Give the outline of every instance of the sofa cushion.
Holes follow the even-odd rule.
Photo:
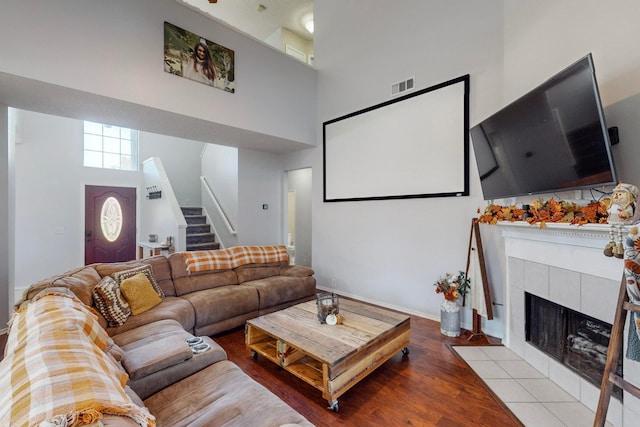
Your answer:
[[[151,336],[161,338],[179,333],[184,334],[185,339],[192,336],[191,334],[185,331],[180,323],[172,319],[162,319],[164,320],[159,320],[147,322],[147,323],[117,334],[112,335],[113,342],[120,347],[124,351],[132,345],[147,339]]]
[[[111,275],[121,287],[123,280],[124,280],[132,277],[140,273],[144,274],[155,291],[161,298],[165,297],[164,293],[155,280],[153,274],[152,269],[150,265],[143,265],[141,266],[132,268],[132,269],[120,271],[116,272]]]
[[[271,264],[250,265],[236,268],[235,270],[238,277],[238,283],[241,284],[245,282],[280,275],[281,268],[289,264],[286,263],[269,263]]]
[[[168,426],[176,427],[183,426],[257,426],[274,427],[288,424],[306,426],[313,426],[310,422],[270,391],[247,375],[236,365],[229,361],[221,361],[210,366],[189,377],[162,390],[145,400],[145,405],[157,417],[157,427]]]
[[[94,288],[93,293],[93,297],[96,308],[106,320],[109,326],[119,326],[125,323],[128,318],[131,314],[131,309],[128,303],[123,296],[117,283],[113,278],[108,276],[103,278]]]
[[[226,352],[217,343],[205,335],[202,342],[210,345],[210,349],[201,353],[195,354],[183,363],[175,364],[167,368],[149,375],[140,379],[130,380],[129,385],[144,399],[150,396],[164,388],[189,376],[205,368],[214,363],[227,359]]]
[[[153,287],[147,277],[144,273],[138,273],[121,281],[120,289],[131,308],[132,315],[137,315],[149,310],[162,302],[161,298]]]
[[[26,301],[30,300],[39,292],[46,288],[53,287],[64,287],[69,289],[85,304],[89,306],[93,306],[93,299],[92,295],[93,289],[100,281],[101,277],[93,267],[89,266],[85,266],[80,268],[63,273],[63,274],[44,279],[30,286],[25,292],[23,296],[23,300],[17,303],[16,307]]]
[[[228,270],[230,271],[214,272],[174,279],[175,288],[178,296],[183,296],[187,294],[213,288],[239,284],[238,283],[237,276],[234,270]]]
[[[192,337],[191,333],[186,332],[177,321],[168,319],[152,322],[127,331],[112,337],[113,341],[122,351],[122,365],[129,375],[130,380],[137,380],[169,367],[183,362],[193,357],[193,353],[185,340]]]
[[[311,276],[314,274],[314,270],[312,268],[305,266],[292,265],[282,268],[279,275],[295,277],[300,277]]]
[[[314,296],[316,291],[316,283],[315,278],[311,276],[301,277],[276,276],[246,282],[239,286],[251,287],[257,289],[259,296],[260,308],[262,309],[305,298]]]
[[[210,345],[210,349],[202,353],[192,355],[191,351],[185,340],[194,336],[185,331],[179,323],[173,320],[160,320],[125,332],[114,337],[114,342],[121,346],[123,353],[124,365],[132,376],[129,384],[141,398],[145,398],[165,387],[182,379],[200,370],[213,363],[227,359],[226,352],[216,343],[208,337],[202,337],[203,341]],[[156,363],[155,368],[159,368],[157,353],[164,353],[164,347],[174,348],[175,352],[187,350],[188,354],[184,362],[169,364],[164,361],[159,361],[167,365],[159,369],[148,369],[144,372],[134,366],[136,364],[142,367]],[[160,350],[155,348],[161,343]]]
[[[123,350],[124,354],[122,360],[122,364],[132,380],[139,379],[169,367],[183,362],[191,358],[193,354],[182,333],[177,333],[161,337],[150,335],[132,345],[126,346]]]
[[[179,296],[190,293],[221,286],[238,284],[236,272],[232,270],[209,271],[188,274],[186,270],[186,265],[180,253],[170,254],[168,258],[170,264],[176,295]]]
[[[114,273],[119,271],[128,270],[132,268],[146,265],[150,265],[153,273],[153,277],[166,296],[176,296],[173,284],[171,270],[167,257],[162,255],[152,257],[124,262],[110,263],[98,263],[92,265],[101,277],[110,276]]]
[[[223,321],[237,316],[249,313],[257,313],[259,309],[259,302],[258,293],[255,288],[235,285],[230,285],[204,290],[183,295],[182,297],[190,302],[194,309],[196,314],[194,329],[197,331],[200,327]]]
[[[190,332],[193,331],[195,320],[195,314],[192,305],[186,300],[182,298],[169,296],[161,300],[163,301],[153,308],[138,315],[130,317],[123,325],[116,327],[110,327],[106,329],[109,335],[113,336],[155,321],[167,319],[171,319],[176,321],[181,324],[183,329]]]

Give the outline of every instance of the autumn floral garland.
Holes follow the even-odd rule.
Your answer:
[[[546,226],[546,223],[566,223],[579,225],[590,224],[606,224],[608,215],[608,200],[598,201],[591,202],[585,206],[580,206],[573,202],[550,200],[546,201],[539,199],[533,201],[528,210],[523,209],[515,206],[502,206],[492,204],[486,207],[484,212],[479,216],[478,221],[482,223],[496,224],[499,221],[525,221],[531,224],[538,224],[542,228]]]

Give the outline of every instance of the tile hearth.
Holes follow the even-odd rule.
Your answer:
[[[539,371],[533,367],[508,348],[500,346],[451,346],[458,354],[505,404],[526,427],[575,427],[592,426],[596,414],[589,409]]]

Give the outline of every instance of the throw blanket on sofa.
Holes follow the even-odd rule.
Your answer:
[[[184,252],[182,255],[185,261],[188,274],[205,271],[231,269],[249,264],[253,264],[283,262],[288,262],[289,258],[286,246],[282,245],[266,245],[264,246],[238,246],[225,249],[216,250]]]
[[[134,404],[124,391],[128,376],[105,351],[109,338],[95,316],[77,297],[54,292],[43,292],[27,306],[14,314],[9,324],[10,329],[5,352],[5,357],[0,364],[0,426],[80,426],[98,421],[106,414],[128,416],[142,426],[155,426],[155,419],[147,410]]]

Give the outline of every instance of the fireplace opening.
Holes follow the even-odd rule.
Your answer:
[[[546,354],[569,368],[599,388],[601,384],[606,360],[612,325],[584,314],[529,293],[525,293],[525,315],[526,341]],[[622,390],[614,385],[613,396],[622,401]],[[618,375],[622,376],[622,363],[620,363],[616,371]]]

